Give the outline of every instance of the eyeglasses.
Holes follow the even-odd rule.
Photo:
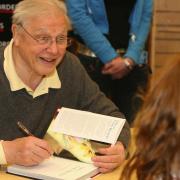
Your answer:
[[[45,45],[46,47],[50,47],[48,46],[52,45],[53,41],[54,41],[52,37],[47,35],[40,35],[36,37],[35,37],[24,28],[22,24],[20,24],[21,27],[26,33],[27,34],[39,44],[41,45]],[[71,43],[71,39],[64,35],[60,35],[56,37],[55,40],[56,44],[64,47],[68,47]]]

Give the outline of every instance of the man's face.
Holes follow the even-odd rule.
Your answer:
[[[15,55],[15,59],[14,59],[16,67],[22,67],[26,72],[36,76],[42,76],[47,75],[53,72],[58,64],[60,63],[65,53],[67,45],[67,24],[65,18],[60,13],[56,12],[51,14],[47,16],[39,16],[34,19],[30,19],[25,25],[20,25],[19,29],[16,28],[16,32],[14,38]]]

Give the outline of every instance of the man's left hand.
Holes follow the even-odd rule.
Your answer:
[[[125,159],[125,150],[123,144],[121,142],[117,142],[114,146],[111,146],[107,148],[102,148],[98,149],[98,153],[102,154],[103,155],[93,157],[92,160],[94,165],[98,167],[99,167],[99,171],[102,173],[106,173],[111,171],[113,170],[122,164]]]

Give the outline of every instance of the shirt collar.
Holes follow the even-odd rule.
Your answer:
[[[10,43],[6,48],[4,52],[4,70],[8,80],[9,80],[11,91],[16,91],[25,88],[28,93],[34,97],[32,98],[48,93],[50,88],[60,89],[61,87],[61,82],[58,75],[57,70],[56,70],[52,73],[49,75],[44,77],[41,82],[38,86],[34,91],[23,82],[19,77],[16,72],[13,60],[12,54],[13,38],[10,42]]]

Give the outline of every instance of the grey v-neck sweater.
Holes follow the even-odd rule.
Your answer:
[[[21,120],[35,136],[42,138],[45,134],[57,109],[61,107],[65,107],[89,111],[102,114],[118,117],[124,117],[118,110],[116,106],[100,92],[98,86],[90,79],[82,66],[78,60],[75,56],[67,52],[62,62],[57,68],[58,74],[61,81],[61,89],[49,89],[49,93],[39,96],[35,98],[28,94],[24,88],[20,90],[12,92],[10,88],[9,82],[5,75],[3,65],[4,59],[2,50],[0,50],[0,139],[5,140],[12,140],[19,137],[25,136],[17,126],[17,121]],[[119,138],[123,143],[123,144],[127,146],[129,139],[129,127],[127,123],[126,123],[123,129]]]

